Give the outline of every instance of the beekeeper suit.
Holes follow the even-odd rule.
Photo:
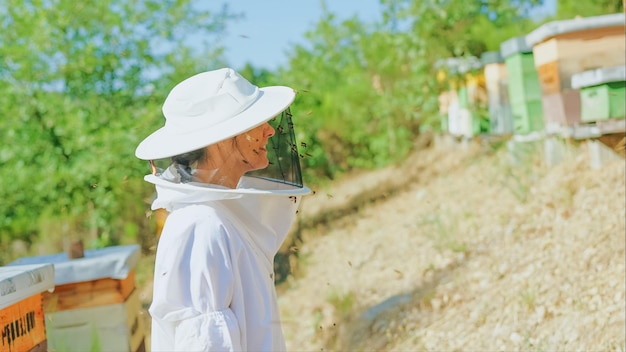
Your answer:
[[[142,141],[136,151],[136,156],[150,162],[153,172],[144,179],[155,185],[157,194],[151,209],[166,209],[169,213],[157,247],[154,277],[153,300],[149,310],[152,318],[151,349],[157,351],[280,351],[285,349],[274,285],[273,259],[286,236],[295,216],[302,196],[310,192],[302,183],[297,149],[289,107],[295,96],[293,89],[280,86],[257,88],[230,68],[196,74],[173,87],[163,105],[165,125]]]

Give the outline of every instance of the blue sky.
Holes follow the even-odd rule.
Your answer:
[[[232,0],[227,2],[232,12],[242,13],[244,17],[237,21],[229,22],[224,43],[226,47],[226,58],[232,68],[239,69],[247,62],[251,62],[257,68],[266,68],[272,70],[287,63],[286,51],[295,44],[303,44],[305,41],[303,36],[306,31],[312,30],[322,15],[321,0]],[[325,0],[328,10],[337,15],[339,19],[346,19],[356,15],[365,22],[374,22],[380,20],[381,16],[380,0]],[[556,0],[545,0],[544,8],[538,9],[538,13],[553,12]],[[211,9],[220,9],[224,1],[209,0],[206,4]]]
[[[274,69],[287,63],[286,51],[294,44],[301,44],[305,42],[303,36],[306,31],[312,30],[322,15],[321,4],[320,0],[232,0],[228,2],[231,12],[242,13],[245,18],[229,22],[227,30],[228,33],[224,41],[226,48],[226,57],[230,65],[237,70],[247,62],[251,62],[255,67]],[[380,18],[380,9],[379,0],[327,0],[327,8],[341,19],[345,19],[357,15],[362,21],[373,22]],[[224,1],[211,1],[210,9],[219,9]]]

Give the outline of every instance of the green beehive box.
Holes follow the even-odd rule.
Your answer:
[[[520,53],[514,54],[510,56],[505,59],[505,63],[507,67],[507,71],[509,75],[513,74],[517,74],[531,72],[536,72],[536,66],[535,68],[533,53],[529,52],[530,53]]]
[[[543,130],[544,124],[542,104],[541,100],[529,101],[531,102],[512,104],[511,106],[511,110],[513,117],[513,130],[514,134],[521,135],[529,134],[529,133]]]
[[[534,65],[533,57],[533,53],[517,53],[505,59],[505,63],[507,68],[508,80],[509,101],[513,104],[526,102],[541,99],[541,90],[540,83],[536,69]]]
[[[487,115],[482,114],[478,113],[474,113],[473,115],[472,113],[472,130],[474,135],[477,135],[485,133],[490,133],[490,129],[491,129],[489,116]]]
[[[624,119],[626,114],[625,102],[626,98],[626,67],[622,65],[617,66],[608,67],[582,72],[572,76],[572,86],[580,89],[581,119],[582,122],[592,122],[613,119]]]
[[[468,90],[466,86],[461,86],[458,90],[458,95],[459,107],[462,108],[468,108],[470,107],[468,94]]]
[[[626,82],[614,82],[580,89],[581,107],[581,120],[584,122],[591,122],[612,119],[623,119],[625,116]]]

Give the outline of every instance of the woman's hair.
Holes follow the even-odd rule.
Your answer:
[[[205,157],[206,148],[202,148],[196,150],[178,155],[172,157],[172,165],[180,176],[181,178],[180,182],[185,183],[192,181],[192,165]]]

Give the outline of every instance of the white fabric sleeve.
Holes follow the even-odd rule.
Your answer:
[[[173,236],[162,237],[159,246],[155,268],[154,298],[150,310],[154,322],[169,325],[167,337],[162,337],[173,351],[240,351],[242,347],[240,326],[234,313],[229,307],[232,299],[235,276],[228,235],[219,219],[207,217],[189,227],[189,219],[170,219],[170,228],[177,228],[179,233],[173,233]],[[178,220],[184,220],[177,224]]]
[[[242,351],[237,319],[231,309],[226,309],[221,311],[214,311],[181,321],[175,329],[175,345],[176,351],[200,351],[204,352],[215,351]]]

